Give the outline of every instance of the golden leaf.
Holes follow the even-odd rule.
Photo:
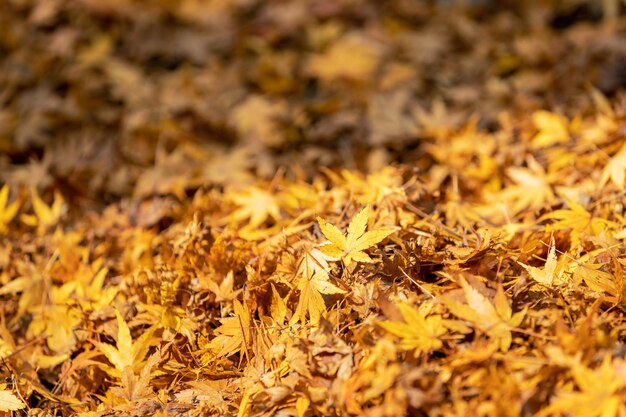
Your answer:
[[[369,217],[369,208],[367,206],[354,216],[348,227],[347,235],[345,235],[335,226],[318,217],[318,222],[322,232],[329,241],[320,246],[320,251],[332,259],[337,260],[342,259],[348,268],[354,262],[361,262],[370,263],[374,261],[363,251],[379,243],[395,231],[393,228],[382,228],[369,231],[365,231]]]
[[[539,131],[532,140],[531,145],[532,143],[533,148],[542,148],[566,142],[569,140],[569,135],[567,121],[563,116],[545,111],[537,111],[532,115],[532,119],[535,126]]]
[[[56,225],[66,210],[66,206],[62,195],[57,191],[55,191],[53,203],[49,206],[40,198],[35,188],[31,188],[31,201],[35,215],[22,214],[22,221],[29,226],[37,227],[39,233],[43,233],[46,229]]]
[[[229,356],[240,351],[245,350],[247,345],[251,342],[251,322],[250,311],[247,305],[234,299],[233,305],[234,313],[234,317],[226,317],[221,320],[221,325],[216,330],[217,335],[207,346],[208,349],[215,352],[218,357]]]
[[[620,190],[624,190],[624,182],[626,178],[626,144],[624,144],[620,150],[612,157],[606,165],[602,173],[600,184],[602,186],[606,184],[610,179]]]
[[[322,294],[341,294],[346,292],[330,282],[328,273],[329,267],[325,255],[317,249],[312,249],[304,255],[298,268],[297,274],[298,280],[297,287],[300,292],[299,302],[293,318],[303,321],[307,312],[312,324],[318,323],[321,315],[326,309]]]
[[[619,292],[613,274],[600,270],[605,264],[584,263],[576,262],[573,274],[574,279],[579,282],[583,280],[589,288],[597,292],[610,294],[615,297],[619,297]]]
[[[402,303],[398,305],[404,321],[403,322],[395,321],[385,321],[377,323],[383,328],[401,339],[400,348],[408,350],[414,350],[418,352],[427,352],[441,348],[442,344],[440,337],[446,334],[447,330],[441,315],[431,315],[426,318],[420,310],[406,303]]]
[[[525,209],[539,209],[552,202],[555,196],[550,183],[552,178],[546,174],[542,167],[536,161],[529,164],[531,169],[512,167],[506,170],[507,175],[515,182],[515,185],[505,188],[500,195],[500,199],[508,204],[511,214],[516,214]]]
[[[117,378],[121,378],[126,368],[130,368],[135,371],[139,370],[143,365],[143,360],[152,342],[152,338],[155,328],[151,328],[145,332],[134,342],[133,342],[128,325],[122,317],[121,313],[116,308],[115,313],[117,320],[118,330],[116,346],[104,343],[95,343],[96,347],[104,354],[114,367],[103,366],[102,368],[110,375]]]
[[[326,82],[331,82],[339,80],[358,81],[368,81],[378,64],[378,52],[371,42],[357,37],[344,37],[331,45],[325,52],[312,56],[308,62],[307,66],[308,72]]]
[[[580,244],[580,237],[581,233],[588,233],[592,235],[597,235],[606,229],[616,227],[615,223],[603,218],[594,217],[581,205],[573,201],[567,201],[569,209],[556,210],[546,214],[539,219],[539,221],[550,219],[558,220],[547,227],[547,231],[554,230],[562,230],[571,229],[571,233],[572,245],[577,248]]]
[[[548,286],[557,285],[564,282],[563,269],[559,265],[557,261],[555,243],[554,239],[552,236],[550,249],[543,269],[524,264],[525,263],[518,262],[519,265],[523,267],[534,280],[539,283]]]
[[[280,129],[280,120],[286,118],[289,108],[287,104],[284,100],[271,100],[263,96],[255,95],[251,95],[242,103],[233,109],[231,116],[231,122],[235,125],[241,136],[245,138],[249,143],[261,143],[272,146],[279,145],[284,142],[285,138]]]
[[[459,282],[462,288],[467,304],[461,303],[449,297],[441,297],[443,302],[454,315],[464,320],[471,322],[490,337],[498,341],[501,350],[506,352],[509,348],[512,340],[511,330],[520,325],[526,313],[522,311],[513,314],[507,298],[502,288],[499,286],[493,303],[480,292],[469,284],[463,276],[459,275]]]
[[[233,221],[238,222],[247,221],[247,227],[251,229],[259,228],[268,219],[280,220],[282,218],[279,201],[275,195],[268,191],[259,187],[253,186],[237,191],[231,192],[228,198],[232,201],[239,207],[230,214],[229,218]]]
[[[20,201],[16,200],[8,206],[9,188],[8,184],[5,184],[0,191],[0,234],[5,233],[8,229],[8,225],[16,215],[19,209],[20,205]]]
[[[617,372],[611,361],[610,355],[606,355],[600,367],[596,369],[591,369],[577,362],[571,363],[571,373],[580,391],[575,391],[566,388],[559,390],[554,401],[550,405],[539,412],[536,416],[540,417],[563,413],[575,417],[615,417],[624,413],[624,402],[626,398],[619,391],[626,386],[626,379]]]

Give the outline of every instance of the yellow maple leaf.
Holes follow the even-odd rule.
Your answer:
[[[385,321],[378,323],[385,330],[401,338],[400,348],[407,350],[415,350],[419,352],[427,352],[441,348],[442,343],[439,337],[445,334],[447,330],[440,315],[431,315],[427,317],[418,309],[405,303],[402,303],[398,305],[404,321]]]
[[[582,263],[576,262],[573,274],[574,279],[579,282],[583,280],[589,288],[597,292],[601,293],[605,292],[615,297],[619,297],[619,292],[613,274],[600,270],[605,264],[595,264],[590,262],[586,263]]]
[[[577,247],[581,244],[580,239],[582,233],[587,233],[593,235],[597,235],[606,229],[616,227],[615,223],[603,218],[598,217],[594,217],[581,205],[573,201],[568,200],[569,209],[556,210],[541,217],[539,221],[551,219],[552,220],[557,220],[546,228],[548,231],[557,230],[562,230],[571,229],[570,236],[573,247]]]
[[[331,82],[338,80],[359,81],[366,81],[371,79],[372,74],[378,65],[378,51],[372,42],[362,38],[354,36],[348,36],[338,40],[329,47],[325,52],[312,56],[307,64],[307,70],[311,75],[315,76],[324,81]]]
[[[19,199],[8,205],[9,187],[6,183],[0,190],[0,234],[5,233],[8,225],[16,215],[19,209],[20,202]]]
[[[270,307],[270,314],[274,324],[279,325],[283,325],[287,316],[288,309],[287,304],[284,298],[280,296],[274,285],[271,285],[272,291],[272,297]]]
[[[624,189],[624,182],[626,178],[626,142],[622,147],[609,161],[603,170],[600,182],[600,186],[604,186],[610,179],[619,189]]]
[[[388,199],[394,202],[399,202],[405,200],[405,193],[402,187],[402,177],[398,169],[394,167],[389,166],[365,176],[346,170],[341,170],[341,177],[334,175],[329,171],[328,173],[336,184],[348,187],[356,200],[363,204],[379,204],[386,199]]]
[[[123,398],[128,401],[131,402],[147,397],[153,394],[153,389],[148,385],[153,376],[153,368],[161,358],[160,353],[157,351],[148,358],[137,375],[130,367],[125,368],[125,369],[121,376],[121,387],[111,387],[111,393],[120,398]]]
[[[569,136],[567,120],[563,116],[545,111],[535,111],[532,116],[532,120],[535,126],[539,131],[533,138],[531,143],[533,148],[544,148],[555,144],[564,143],[569,140]]]
[[[235,315],[232,317],[227,317],[221,320],[221,325],[216,330],[217,335],[207,346],[210,351],[214,351],[218,357],[229,356],[244,349],[251,341],[251,320],[250,311],[247,305],[234,299],[233,308]]]
[[[573,201],[567,200],[569,209],[556,210],[541,217],[539,221],[550,219],[558,220],[549,227],[557,231],[570,228],[577,232],[587,232],[595,235],[599,233],[606,227],[615,225],[615,223],[603,218],[594,217],[581,205]]]
[[[105,343],[95,343],[96,347],[101,351],[114,366],[114,368],[107,366],[102,366],[102,369],[110,375],[117,378],[121,378],[126,368],[130,368],[134,371],[140,370],[143,365],[143,360],[149,349],[152,340],[152,335],[155,329],[154,326],[145,332],[133,343],[129,327],[118,310],[115,311],[118,327],[116,346]]]
[[[239,294],[242,290],[234,290],[234,277],[232,269],[226,275],[220,283],[211,278],[213,276],[203,276],[199,279],[201,279],[202,286],[208,288],[211,292],[215,294],[215,301],[220,302],[235,299]]]
[[[483,331],[490,337],[498,341],[501,350],[506,352],[509,348],[512,340],[511,330],[519,326],[525,315],[525,310],[513,314],[506,295],[501,287],[498,287],[493,303],[479,291],[468,283],[463,276],[459,276],[459,282],[462,288],[467,304],[464,304],[449,297],[441,297],[443,302],[454,315],[464,320],[470,321],[479,329]]]
[[[46,289],[50,282],[45,275],[33,265],[29,264],[22,267],[21,276],[10,281],[0,287],[0,295],[23,293],[19,298],[17,313],[17,318],[22,315],[41,305],[45,297]]]
[[[544,169],[535,161],[531,159],[529,162],[529,169],[516,167],[511,167],[506,170],[507,175],[515,182],[515,185],[505,188],[500,194],[500,199],[507,204],[511,213],[516,214],[528,208],[534,209],[538,209],[542,208],[546,205],[551,204],[555,197],[551,185],[552,177],[546,174]]]
[[[563,283],[564,279],[562,266],[557,262],[556,251],[554,238],[552,236],[550,249],[543,268],[534,267],[520,262],[517,263],[524,268],[535,281],[541,284],[549,286]]]
[[[320,248],[321,252],[334,260],[342,259],[348,268],[353,262],[361,262],[370,263],[374,261],[363,251],[381,242],[396,230],[392,228],[382,228],[365,232],[369,216],[369,208],[366,207],[355,215],[348,226],[347,235],[345,235],[335,226],[318,217],[318,221],[321,231],[328,240]]]
[[[298,306],[292,321],[298,319],[303,321],[307,312],[312,324],[318,323],[321,315],[326,309],[325,303],[322,294],[341,294],[346,292],[329,281],[329,267],[325,255],[317,249],[313,249],[304,255],[299,265],[297,273],[298,279],[297,287],[300,293]]]
[[[572,363],[571,372],[579,391],[574,391],[570,389],[564,389],[558,392],[556,398],[550,405],[539,412],[536,416],[540,417],[563,413],[573,417],[614,417],[623,415],[626,410],[624,406],[626,398],[620,391],[626,386],[626,380],[616,370],[611,361],[610,355],[606,355],[599,369],[590,369],[579,363]]]
[[[242,190],[230,193],[229,197],[238,207],[229,217],[232,221],[239,222],[248,220],[247,227],[253,229],[257,228],[263,224],[269,217],[277,221],[282,218],[281,214],[279,201],[277,196],[266,190],[256,186],[252,186]]]
[[[62,196],[59,192],[55,190],[53,203],[49,206],[40,198],[35,188],[31,188],[31,201],[34,211],[34,215],[23,214],[21,218],[24,223],[33,227],[37,227],[39,233],[43,233],[46,229],[56,225],[66,209],[66,205]]]
[[[14,393],[6,389],[6,385],[2,384],[0,387],[0,412],[5,413],[5,412],[16,411],[25,408],[26,406],[22,400],[17,397]]]
[[[257,95],[251,95],[242,103],[235,107],[231,113],[231,121],[242,137],[246,139],[248,143],[262,143],[269,146],[274,146],[282,144],[285,139],[285,135],[281,132],[280,125],[281,119],[285,119],[288,115],[289,107],[285,100],[277,99],[269,99],[263,96]]]
[[[51,305],[42,305],[32,309],[32,315],[33,319],[29,327],[29,331],[35,334],[46,338],[46,342],[49,349],[56,354],[60,356],[70,353],[76,342],[77,328],[80,324],[81,318],[79,310],[63,304],[55,304]]]

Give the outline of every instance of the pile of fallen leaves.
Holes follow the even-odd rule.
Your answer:
[[[338,0],[269,1],[8,0],[0,3],[0,293],[0,411],[32,416],[184,415],[245,416],[626,416],[626,6],[618,1],[455,2]]]

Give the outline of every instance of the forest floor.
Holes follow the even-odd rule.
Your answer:
[[[618,1],[438,2],[403,0],[180,0],[5,0],[0,7],[0,415],[57,416],[420,416],[626,416],[626,5]]]

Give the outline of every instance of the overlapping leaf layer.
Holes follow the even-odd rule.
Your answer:
[[[626,416],[626,194],[626,7],[618,1],[445,2],[340,0],[264,1],[7,0],[0,7],[0,279],[0,411],[37,416],[406,416]]]

